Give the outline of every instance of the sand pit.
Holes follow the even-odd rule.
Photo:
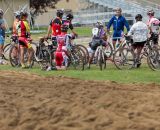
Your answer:
[[[115,82],[110,82],[84,81],[70,78],[58,77],[49,77],[51,78],[40,77],[36,75],[32,75],[28,73],[13,72],[5,71],[1,71],[0,80],[0,130],[160,130],[160,86],[154,84],[144,85],[138,85],[134,84],[126,85],[119,84]]]

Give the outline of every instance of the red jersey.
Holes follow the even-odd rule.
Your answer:
[[[61,29],[62,21],[59,17],[55,18],[57,19],[51,20],[50,25],[52,28],[52,35],[55,36],[62,34],[61,33]]]

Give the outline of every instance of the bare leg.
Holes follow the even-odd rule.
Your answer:
[[[24,60],[24,47],[21,47],[20,50],[20,55],[21,63],[22,67],[25,67]]]
[[[33,48],[29,48],[28,51],[28,64],[31,65],[33,54],[34,51]]]

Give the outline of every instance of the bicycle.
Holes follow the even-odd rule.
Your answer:
[[[134,51],[132,47],[132,44],[134,44],[132,40],[129,36],[125,36],[125,41],[119,49],[115,52],[113,60],[116,67],[121,70],[126,69],[139,68],[141,64],[139,64],[136,58]],[[151,53],[155,48],[152,43],[152,40],[150,39],[148,39],[144,47],[143,48],[142,52],[140,56],[140,62],[145,56],[147,59],[147,63],[150,68],[154,67],[154,66],[151,61],[150,63],[152,57],[151,56],[152,53]]]
[[[21,48],[20,50],[20,44],[18,40],[17,39],[17,43],[11,44],[11,47],[9,53],[9,60],[12,67],[17,67],[21,66],[20,59],[21,59],[20,52]],[[24,63],[27,63],[28,59],[28,49],[26,48],[24,48]],[[30,69],[34,64],[34,60],[35,62],[34,58],[34,54],[33,54],[30,66]],[[31,44],[36,46],[36,43],[31,42]]]

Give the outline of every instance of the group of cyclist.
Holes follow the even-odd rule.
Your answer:
[[[106,30],[101,22],[97,22],[96,26],[99,28],[99,36],[102,40],[102,44],[105,46],[107,43],[107,33],[110,33],[110,29],[112,25],[113,26],[113,30],[112,43],[115,50],[117,41],[121,44],[121,39],[124,34],[124,27],[128,28],[127,29],[127,34],[128,36],[132,36],[132,40],[134,44],[132,44],[133,49],[137,52],[137,56],[136,58],[140,65],[140,59],[139,57],[144,46],[148,38],[149,37],[153,37],[155,45],[156,44],[158,44],[159,30],[160,21],[156,18],[154,16],[154,12],[155,11],[151,10],[147,12],[149,19],[147,23],[142,22],[142,18],[143,18],[141,14],[137,14],[135,18],[136,22],[131,28],[130,28],[128,23],[124,16],[122,16],[122,9],[118,7],[115,11],[116,13],[110,20],[107,26],[107,30]],[[78,35],[75,31],[73,25],[72,26],[73,15],[70,13],[67,15],[65,20],[62,19],[64,14],[63,10],[57,10],[57,17],[54,19],[52,19],[49,25],[47,34],[46,38],[51,37],[54,46],[57,46],[57,51],[56,49],[55,56],[56,68],[59,69],[65,69],[67,65],[67,49],[69,42],[70,44],[70,39],[72,39],[78,36]],[[22,68],[29,68],[31,64],[32,57],[34,53],[34,51],[31,45],[31,41],[32,41],[30,33],[30,26],[28,20],[27,22],[28,14],[26,11],[18,11],[16,12],[15,13],[15,20],[13,24],[13,36],[12,36],[14,40],[19,42],[21,51],[20,52],[21,60],[21,64]],[[5,62],[2,57],[3,53],[3,48],[5,36],[5,32],[6,28],[4,23],[3,16],[4,12],[0,8],[0,64],[5,64]],[[89,60],[89,65],[92,61],[96,48],[91,42],[89,45],[91,49],[92,53],[92,55]],[[24,60],[24,48],[27,48],[29,53],[27,66],[25,65]],[[72,33],[70,34],[67,33],[69,29],[70,29]]]
[[[137,67],[139,67],[141,64],[140,55],[144,46],[149,38],[152,38],[153,41],[155,46],[158,45],[160,24],[160,20],[154,17],[155,12],[153,10],[149,10],[147,13],[149,19],[146,24],[142,21],[143,17],[141,14],[137,14],[135,17],[135,21],[136,21],[131,28],[130,28],[128,23],[124,16],[122,16],[122,9],[120,8],[116,8],[118,9],[115,9],[116,14],[111,18],[107,26],[107,31],[105,32],[104,31],[105,30],[103,24],[99,22],[97,22],[96,27],[100,29],[98,38],[99,37],[103,39],[102,41],[102,45],[105,46],[107,45],[106,32],[110,33],[110,29],[112,25],[113,27],[113,29],[112,42],[114,50],[116,49],[116,45],[120,45],[122,41],[121,39],[125,36],[131,38],[132,46],[133,51],[134,49],[135,58],[137,63]],[[91,63],[95,52],[98,46],[92,42],[90,44],[90,51],[92,54],[89,61]],[[124,27],[126,27],[128,33],[124,34]],[[118,43],[118,44],[115,43],[119,42]],[[105,33],[101,33],[103,32]],[[97,38],[96,36],[95,38]]]

